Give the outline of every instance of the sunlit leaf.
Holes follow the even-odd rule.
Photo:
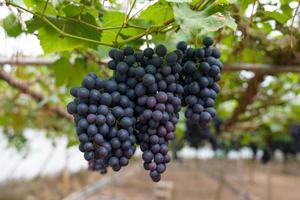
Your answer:
[[[21,34],[22,30],[22,26],[21,24],[14,14],[11,14],[9,15],[5,18],[3,20],[3,27],[6,32],[8,36],[15,37],[16,37]]]
[[[155,25],[161,25],[165,22],[173,18],[173,13],[172,6],[168,3],[161,1],[158,2],[150,6],[145,10],[141,12],[140,17],[140,19],[151,22]]]

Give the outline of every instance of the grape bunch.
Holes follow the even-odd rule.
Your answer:
[[[191,121],[186,120],[186,129],[184,135],[185,140],[189,143],[190,146],[197,149],[198,148],[206,141],[210,143],[213,150],[216,150],[220,147],[216,138],[212,133],[209,126],[207,125],[201,125],[198,123]]]
[[[166,169],[166,165],[171,159],[168,146],[170,142],[175,136],[175,128],[179,118],[179,112],[184,105],[188,105],[188,112],[193,108],[192,118],[208,114],[213,117],[215,112],[212,103],[220,87],[215,83],[220,75],[220,69],[217,75],[212,76],[215,69],[212,60],[221,65],[216,58],[218,51],[208,46],[203,49],[203,58],[199,59],[195,57],[191,58],[187,57],[188,49],[182,47],[182,42],[177,51],[168,52],[164,45],[158,45],[153,49],[148,47],[142,51],[135,52],[133,48],[128,46],[123,49],[110,49],[109,54],[110,60],[107,65],[114,72],[112,77],[106,80],[93,73],[88,74],[83,81],[81,87],[71,88],[71,94],[75,99],[68,106],[68,112],[74,116],[78,136],[80,143],[80,148],[89,164],[89,169],[105,173],[110,166],[115,172],[127,165],[130,158],[135,153],[135,145],[139,145],[141,150],[145,169],[150,171],[150,178],[157,183]],[[200,94],[208,90],[209,98],[203,98],[195,93],[192,85],[198,81],[188,69],[189,62],[193,62],[195,66],[195,73],[207,80],[208,84],[201,88]],[[206,74],[196,69],[200,61],[208,63],[209,69]],[[210,55],[204,53],[211,50]],[[192,106],[191,101],[197,100]],[[185,91],[188,86],[191,90]],[[201,105],[203,109],[198,112]],[[182,98],[187,99],[183,103]]]
[[[127,47],[123,50],[112,49],[109,54],[112,59],[108,64],[111,69],[116,70],[116,75],[115,79],[118,85],[129,98],[135,102],[135,107],[134,111],[137,121],[135,127],[135,134],[139,145],[143,153],[142,157],[144,161],[144,168],[150,171],[150,176],[155,183],[160,180],[161,175],[166,169],[166,165],[170,160],[168,153],[168,142],[174,138],[175,125],[179,117],[178,113],[181,107],[181,96],[183,93],[183,87],[178,83],[181,66],[178,62],[178,57],[175,52],[167,53],[167,48],[163,45],[157,45],[155,49],[147,48],[142,52],[135,52],[131,47]]]
[[[292,141],[292,145],[295,150],[295,152],[300,152],[300,125],[298,124],[291,124],[289,132],[290,132],[291,137]]]
[[[184,103],[187,107],[185,114],[186,118],[193,121],[204,125],[208,123],[211,119],[215,117],[216,113],[214,106],[217,95],[220,91],[220,87],[217,83],[221,77],[221,71],[224,65],[219,61],[220,53],[218,49],[211,47],[213,40],[208,37],[203,38],[203,43],[205,47],[201,48],[194,48],[188,47],[185,42],[179,42],[177,45],[177,52],[182,55],[182,59],[181,63],[182,67],[181,78],[181,83],[184,88]]]
[[[144,161],[144,168],[150,171],[150,177],[155,182],[159,181],[162,173],[164,173],[166,169],[166,164],[170,161],[170,157],[168,154],[168,144],[175,136],[174,132],[176,123],[178,122],[179,116],[178,112],[181,110],[181,96],[183,93],[183,87],[177,83],[179,79],[179,72],[181,71],[181,67],[179,63],[177,54],[174,52],[166,54],[166,49],[163,45],[159,45],[153,50],[150,48],[145,49],[144,54],[147,58],[146,66],[144,66],[146,72],[142,79],[142,82],[145,88],[145,94],[138,96],[136,109],[138,120],[137,129],[139,133],[136,137],[140,143],[140,147],[143,153],[142,157]],[[153,60],[162,60],[159,62],[153,64]]]
[[[99,170],[102,174],[106,172],[108,165],[115,171],[119,171],[123,167],[127,165],[129,160],[135,151],[136,140],[133,133],[134,129],[135,120],[133,111],[134,107],[134,103],[125,95],[123,95],[119,92],[116,81],[112,78],[111,80],[105,80],[93,73],[89,73],[84,79],[81,87],[75,87],[71,89],[71,95],[75,97],[74,101],[70,102],[67,107],[68,112],[74,116],[78,138],[80,142],[79,149],[84,153],[84,157],[89,163],[89,168],[93,170]]]
[[[272,159],[273,153],[269,148],[264,148],[263,150],[263,154],[261,158],[261,163],[266,164]]]

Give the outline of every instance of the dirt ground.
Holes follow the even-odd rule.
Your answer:
[[[157,200],[157,192],[166,195],[170,195],[172,200],[300,200],[300,163],[292,163],[284,165],[279,163],[272,163],[265,166],[248,161],[208,160],[187,160],[183,162],[173,162],[169,164],[166,172],[162,177],[162,181],[158,184],[153,183],[148,176],[148,173],[143,169],[141,164],[138,168],[128,167],[124,170],[127,172],[131,171],[130,177],[120,177],[112,184],[97,191],[93,195],[89,195],[84,199],[91,200]],[[63,199],[74,192],[79,190],[88,185],[92,185],[103,178],[96,173],[88,172],[81,172],[70,177],[65,173],[57,177],[45,177],[32,181],[13,182],[0,186],[0,200],[15,200],[19,199],[32,200],[38,199],[49,200]],[[165,186],[170,186],[165,189],[160,189]],[[136,162],[130,165],[137,165]],[[125,173],[121,170],[120,174]],[[138,159],[138,163],[142,162]]]
[[[299,172],[300,166],[295,165],[283,166],[279,164],[273,164],[270,166],[262,166],[250,162],[234,161],[224,161],[208,160],[206,161],[191,161],[180,163],[172,163],[168,168],[162,179],[162,185],[172,183],[173,187],[171,200],[213,200],[217,199],[222,200],[237,200],[241,199],[260,200],[300,200],[300,189],[299,191],[300,179]],[[151,182],[146,172],[142,170],[136,173],[132,178],[123,180],[113,185],[108,187],[89,197],[88,200],[104,199],[111,200],[139,200],[141,199],[156,200],[155,191],[157,191],[157,185]]]

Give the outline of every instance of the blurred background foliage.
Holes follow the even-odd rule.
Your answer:
[[[291,123],[300,123],[300,89],[299,85],[300,59],[300,34],[299,1],[287,0],[243,0],[239,1],[229,0],[164,0],[156,1],[134,0],[129,1],[65,0],[7,0],[0,5],[10,9],[11,13],[0,22],[8,37],[16,38],[23,34],[32,35],[38,38],[44,53],[42,57],[35,58],[36,63],[20,62],[25,56],[18,54],[12,60],[21,60],[9,65],[1,63],[0,72],[0,125],[12,145],[20,149],[27,144],[22,132],[27,128],[45,130],[50,138],[65,135],[69,138],[69,145],[76,144],[76,136],[71,117],[65,112],[67,103],[72,99],[69,93],[70,87],[80,84],[81,80],[91,70],[107,78],[111,73],[106,64],[108,60],[107,52],[110,48],[130,45],[137,49],[143,49],[147,44],[153,46],[163,42],[171,51],[179,40],[187,41],[191,46],[201,46],[201,39],[205,34],[215,38],[215,46],[221,49],[225,69],[220,84],[223,90],[218,97],[216,106],[219,116],[224,122],[222,133],[223,143],[229,143],[238,137],[240,145],[249,145],[253,139],[263,146],[269,137],[281,140],[290,140],[289,129]],[[177,127],[177,137],[173,146],[182,145],[185,126],[183,116]],[[40,63],[41,59],[48,61]]]

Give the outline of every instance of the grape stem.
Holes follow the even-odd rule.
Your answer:
[[[10,5],[27,12],[38,17],[39,17],[50,26],[55,30],[62,36],[71,38],[80,40],[97,44],[105,46],[108,46],[113,47],[113,45],[108,43],[106,43],[91,39],[82,37],[67,33],[62,30],[50,21],[48,18],[41,14],[35,13],[14,3],[10,2],[8,2],[7,5]]]
[[[136,25],[130,24],[128,23],[130,18],[129,17],[136,2],[136,0],[134,0],[134,1],[129,12],[128,13],[122,26],[110,27],[99,27],[80,20],[61,16],[57,16],[63,18],[81,23],[94,28],[100,31],[108,30],[119,29],[119,31],[113,44],[103,42],[96,40],[83,37],[67,33],[54,24],[49,18],[43,14],[37,13],[20,6],[8,0],[6,2],[7,6],[11,5],[12,6],[29,13],[40,18],[56,31],[62,36],[88,42],[93,43],[100,45],[112,47],[119,46],[117,47],[123,46],[123,45],[141,38],[142,37],[149,34],[156,33],[160,32],[165,33],[174,29],[174,28],[167,29],[171,24],[175,22],[175,19],[173,18],[163,23],[163,25],[156,26],[152,26],[148,27],[148,28]],[[144,32],[139,34],[135,36],[133,36],[121,42],[117,42],[117,39],[120,33],[123,28],[129,28],[129,27],[138,29],[142,29],[145,30]],[[176,26],[174,27],[178,27],[180,26]]]
[[[59,15],[57,17],[69,20],[74,22],[78,22],[85,25],[95,29],[98,31],[112,30],[116,29],[120,29],[122,26],[103,27],[100,27],[96,25],[91,24],[81,20],[82,19],[76,19],[72,18]],[[137,29],[146,30],[146,28],[141,26],[136,25],[127,23],[123,28],[135,28]]]
[[[158,26],[154,26],[150,27],[144,32],[132,37],[122,41],[120,44],[119,42],[119,46],[123,46],[123,45],[135,40],[139,39],[144,36],[152,33],[156,33],[161,32],[167,27],[174,22],[175,22],[175,19],[171,19],[167,21],[162,25]]]
[[[136,3],[136,0],[134,0],[127,15],[126,16],[123,23],[121,27],[117,33],[115,39],[115,41],[114,41],[117,46],[118,42],[117,41],[120,34],[123,28],[128,24],[129,18],[130,15]]]
[[[149,37],[147,33],[146,38],[146,43],[148,49],[149,47]]]

